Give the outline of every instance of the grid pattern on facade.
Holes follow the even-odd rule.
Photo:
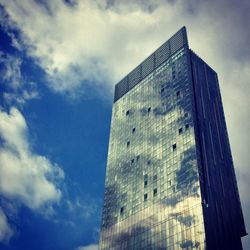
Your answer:
[[[246,234],[228,137],[218,82],[217,74],[203,61],[188,48],[185,28],[182,29],[130,73],[116,85],[112,116],[104,199],[100,244],[100,250],[119,250],[160,249],[181,250],[196,249],[219,250],[223,249],[234,250],[242,250],[241,237]]]
[[[151,55],[124,78],[115,86],[115,90],[114,101],[115,102],[136,85],[140,82],[147,76],[151,73],[165,61],[169,58],[180,49],[185,46],[187,47],[188,43],[186,33],[186,28],[184,27],[173,36],[167,41]]]
[[[197,165],[192,113],[192,98],[187,63],[187,50],[183,48],[165,62],[114,104],[113,109],[107,172],[102,224],[102,231],[100,249],[186,249],[191,248],[204,249],[204,232],[202,210]]]

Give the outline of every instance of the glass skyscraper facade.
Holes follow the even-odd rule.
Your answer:
[[[241,239],[246,233],[231,154],[219,88],[217,74],[201,59],[189,49],[185,26],[173,36],[116,85],[113,108],[107,166],[100,243],[99,250],[146,249],[207,249],[211,250],[242,249]]]

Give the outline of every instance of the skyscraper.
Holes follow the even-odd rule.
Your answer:
[[[235,175],[222,104],[217,75],[205,62],[189,49],[185,26],[173,36],[116,85],[113,107],[105,188],[100,245],[100,250],[123,249],[185,249],[234,250],[242,249],[241,239],[246,233]]]

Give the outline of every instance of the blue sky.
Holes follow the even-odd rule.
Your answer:
[[[250,36],[250,30],[246,27],[250,20],[250,3],[244,0],[237,4],[232,0],[211,1],[157,0],[137,1],[107,0],[70,0],[66,1],[58,0],[49,1],[45,0],[0,0],[0,185],[0,249],[89,250],[97,249],[108,144],[109,131],[114,84],[133,68],[181,27],[185,25],[188,31],[190,47],[218,72],[229,134],[235,165],[242,205],[248,231],[250,227],[249,169],[250,159],[248,150],[250,146],[249,133],[250,116],[249,111],[250,47],[248,43]],[[249,235],[243,241],[246,250],[250,248]]]

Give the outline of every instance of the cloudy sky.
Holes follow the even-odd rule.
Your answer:
[[[0,249],[51,250],[92,250],[97,249],[109,132],[114,84],[184,25],[187,27],[190,47],[218,72],[226,117],[247,231],[250,232],[250,157],[249,153],[250,143],[250,88],[249,84],[250,74],[250,2],[246,0],[237,1],[231,0],[199,0],[70,0],[0,0],[0,168]],[[244,249],[250,249],[250,236],[243,238]]]

